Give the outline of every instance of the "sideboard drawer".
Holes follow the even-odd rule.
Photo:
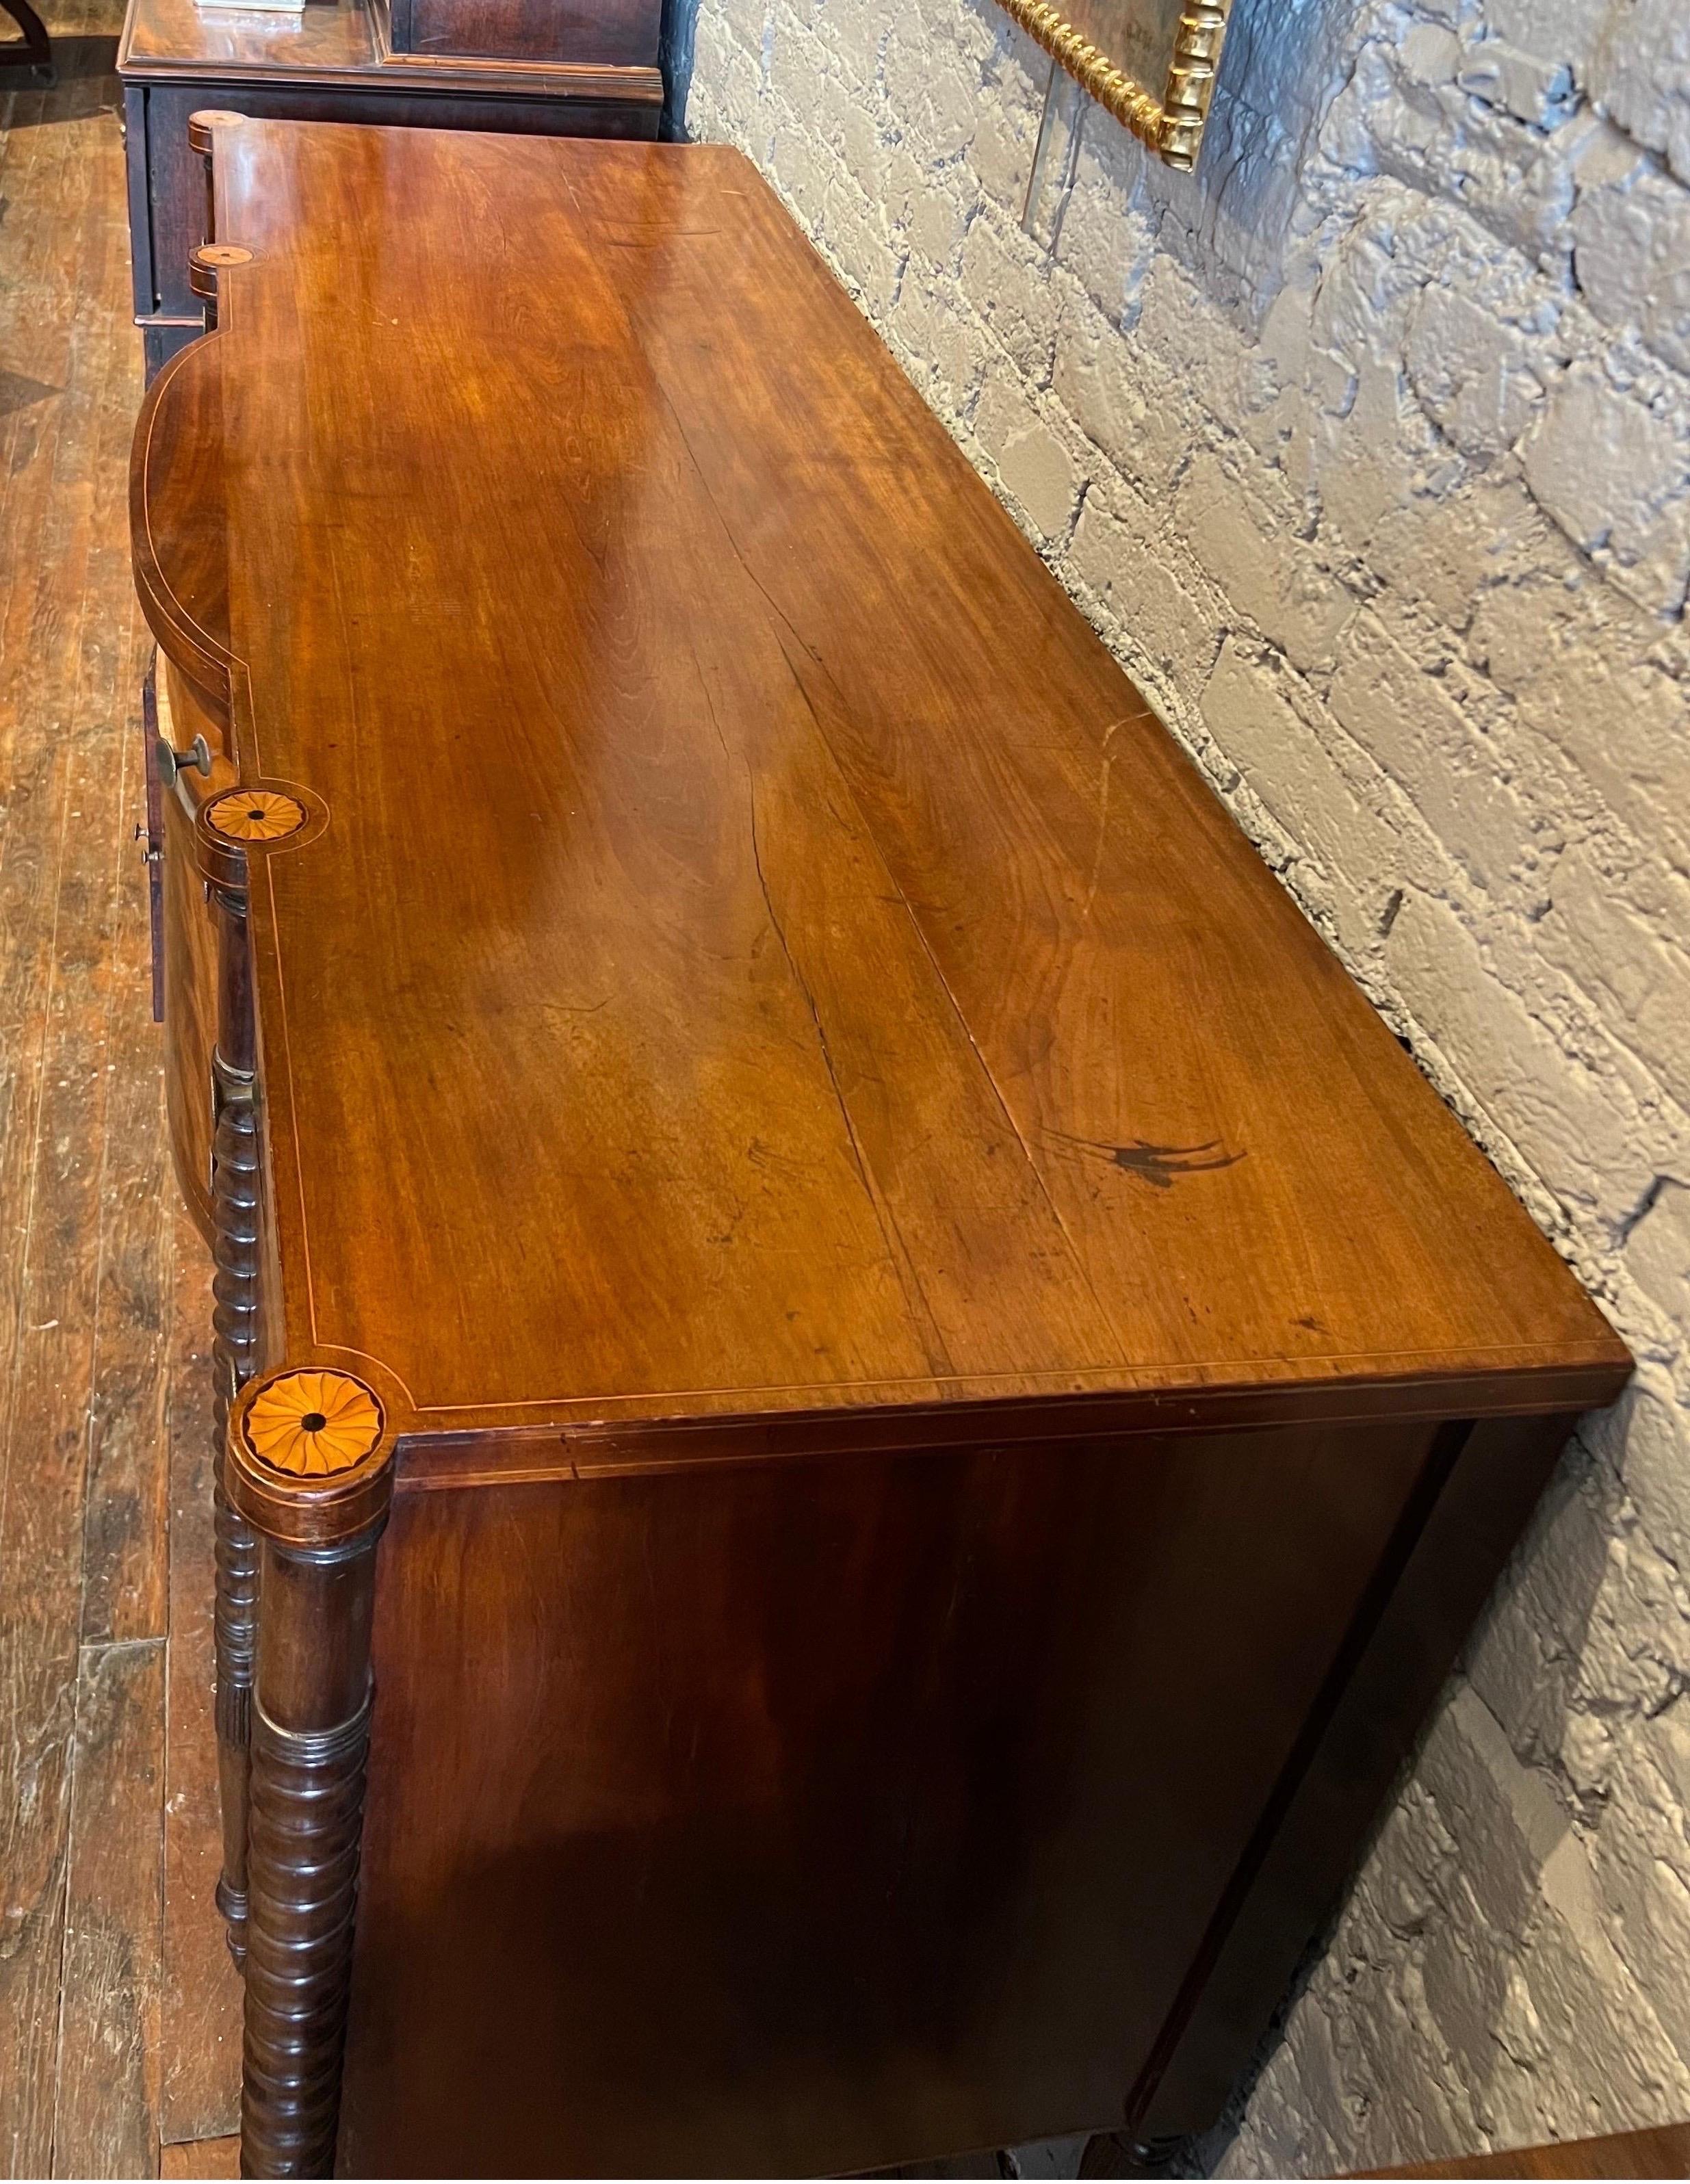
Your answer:
[[[648,0],[395,0],[393,16],[396,48],[433,55],[655,67],[658,61],[660,8]]]

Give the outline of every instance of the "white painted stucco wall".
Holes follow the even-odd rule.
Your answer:
[[[1690,0],[1238,0],[1208,143],[1195,178],[1163,171],[1097,109],[1088,109],[1052,251],[1019,225],[1049,64],[986,0],[700,0],[688,130],[740,144],[766,170],[941,416],[1640,1354],[1636,1393],[1583,1431],[1256,2084],[1224,2173],[1306,2175],[1690,2115]]]

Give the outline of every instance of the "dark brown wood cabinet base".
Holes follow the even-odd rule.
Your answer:
[[[162,942],[172,1145],[218,1266],[218,1646],[229,1933],[246,1971],[243,2159],[253,2174],[837,2174],[1090,2129],[1171,2133],[1211,2122],[1336,1892],[1580,1411],[1619,1391],[1628,1355],[1178,752],[745,163],[726,150],[228,120],[209,121],[215,248],[198,265],[217,330],[159,374],[136,438],[135,573],[159,647]]]
[[[392,11],[383,0],[310,0],[300,14],[200,8],[192,0],[130,0],[116,64],[124,89],[133,284],[148,377],[204,330],[203,310],[189,284],[189,252],[206,239],[204,163],[187,142],[189,116],[206,109],[260,117],[535,135],[654,139],[661,117],[664,84],[658,64],[659,0],[622,0],[587,9],[571,0],[505,0],[508,22],[491,0],[429,0],[434,13],[411,30],[410,0]]]

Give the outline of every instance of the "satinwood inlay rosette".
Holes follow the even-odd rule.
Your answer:
[[[361,1381],[339,1372],[300,1370],[285,1373],[262,1388],[252,1401],[244,1421],[245,1438],[254,1455],[273,1469],[301,1479],[330,1477],[354,1468],[373,1452],[381,1438],[384,1418],[379,1400]]]
[[[295,799],[280,792],[261,789],[230,791],[215,800],[206,811],[207,822],[216,833],[229,840],[245,842],[271,842],[287,837],[304,824],[306,815],[304,806]]]

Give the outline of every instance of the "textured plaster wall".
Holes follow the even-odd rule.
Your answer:
[[[1231,2175],[1313,2173],[1690,2115],[1690,4],[1670,0],[1238,0],[1208,146],[1196,178],[1162,170],[1096,108],[1086,110],[1069,186],[1037,198],[1047,249],[1020,226],[1049,65],[984,0],[700,0],[687,127],[741,144],[767,172],[957,437],[1623,1330],[1643,1360],[1635,1394],[1584,1429],[1262,2070],[1223,2167]]]

